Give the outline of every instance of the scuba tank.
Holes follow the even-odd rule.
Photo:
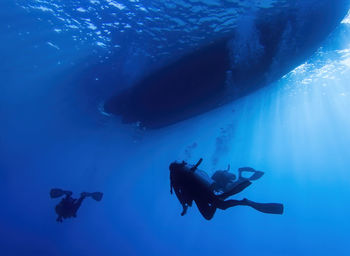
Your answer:
[[[192,166],[187,164],[187,168],[192,172],[197,180],[200,181],[201,184],[206,185],[204,186],[210,188],[212,187],[214,182],[216,182],[204,171],[196,168],[200,165],[203,160],[202,157],[197,163],[196,165]]]

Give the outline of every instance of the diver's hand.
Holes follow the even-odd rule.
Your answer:
[[[183,206],[183,210],[181,214],[181,216],[184,216],[186,214],[188,207],[188,205],[186,204],[184,205]]]

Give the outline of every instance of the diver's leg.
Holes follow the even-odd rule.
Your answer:
[[[257,203],[244,198],[242,201],[245,203],[243,204],[251,207],[254,208],[254,209],[264,213],[277,214],[283,214],[284,208],[283,204],[275,203]]]
[[[83,194],[82,194],[79,199],[77,199],[74,203],[74,217],[76,217],[76,213],[80,207],[82,203],[86,196]]]
[[[277,214],[283,214],[284,207],[283,204],[275,203],[257,203],[244,198],[243,200],[227,200],[225,201],[220,199],[216,200],[214,206],[215,206],[220,209],[225,210],[228,208],[233,207],[238,205],[242,205],[249,206],[259,211],[264,213]]]
[[[226,200],[218,199],[212,204],[216,207],[220,209],[225,210],[231,207],[233,207],[239,205],[246,205],[245,201],[243,200]]]
[[[205,219],[208,220],[212,219],[215,213],[216,209],[216,207],[210,205],[206,202],[199,200],[195,200],[196,204],[200,212]]]
[[[224,200],[225,199],[231,196],[241,192],[242,191],[250,185],[253,183],[248,180],[244,180],[236,185],[231,189],[228,191],[221,194],[217,195],[217,197]]]
[[[183,204],[182,206],[183,208],[183,212],[182,210],[181,216],[183,216],[187,213],[188,205],[187,204]]]

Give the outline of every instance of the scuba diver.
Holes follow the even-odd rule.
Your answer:
[[[174,191],[183,208],[181,216],[185,215],[189,207],[191,207],[193,202],[194,201],[203,217],[208,220],[212,219],[217,209],[225,210],[238,205],[242,205],[249,206],[259,211],[264,213],[279,214],[283,214],[283,204],[273,203],[256,203],[245,198],[242,200],[232,200],[234,199],[225,200],[229,197],[242,191],[252,183],[248,178],[244,178],[240,174],[241,180],[227,190],[226,187],[221,187],[215,184],[215,180],[211,179],[204,171],[197,169],[203,159],[201,158],[196,165],[190,165],[183,161],[181,163],[175,162],[171,163],[169,167],[170,171],[170,189],[171,195]],[[215,189],[222,192],[215,194]],[[232,178],[234,176],[230,175],[228,176]],[[260,177],[263,175],[259,172]]]
[[[72,196],[72,192],[71,191],[67,191],[60,189],[55,188],[50,190],[50,197],[53,198],[57,198],[65,195],[65,196],[57,206],[56,204],[55,210],[58,216],[56,220],[58,222],[62,222],[64,217],[64,219],[73,217],[75,218],[77,212],[81,205],[83,200],[87,197],[90,197],[97,201],[101,201],[103,196],[103,193],[99,192],[90,193],[86,192],[82,192],[79,199],[75,199],[70,196]]]

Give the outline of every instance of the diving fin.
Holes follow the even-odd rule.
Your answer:
[[[96,201],[101,201],[103,196],[103,193],[99,192],[92,192],[94,193],[89,193],[89,197],[90,196]]]
[[[70,191],[66,191],[58,188],[54,188],[50,190],[50,197],[53,198],[57,198],[62,196],[65,195],[71,196],[72,194],[72,192]]]
[[[242,167],[238,169],[238,172],[245,172],[243,171],[248,172],[253,172],[257,171],[253,168],[249,167]]]
[[[258,203],[251,201],[247,199],[244,199],[242,200],[246,202],[246,205],[250,206],[256,210],[257,210],[264,213],[277,214],[283,214],[284,208],[283,204],[275,203]]]
[[[248,179],[251,180],[256,180],[260,178],[264,175],[264,172],[260,171],[255,171],[255,173]]]
[[[50,197],[53,198],[57,198],[63,196],[65,194],[63,190],[62,189],[54,188],[50,190]]]
[[[251,172],[253,173],[251,177],[248,178],[248,177],[245,179],[252,180],[256,180],[260,178],[264,175],[264,172],[260,171],[258,171],[250,167],[243,167],[238,169],[239,175],[241,177],[242,177],[242,173],[245,172]]]

